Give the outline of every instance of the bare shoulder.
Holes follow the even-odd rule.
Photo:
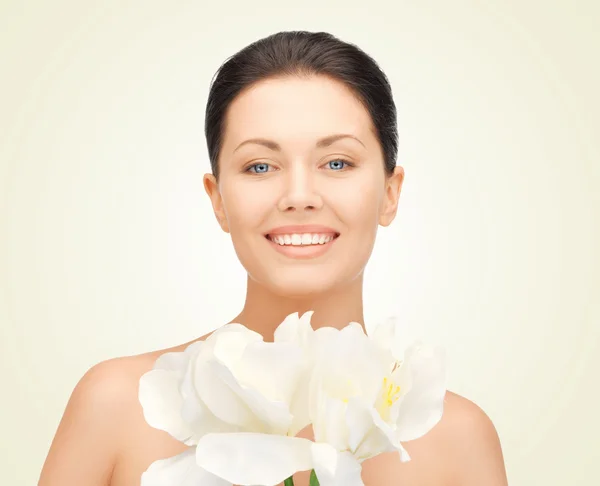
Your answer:
[[[447,391],[444,403],[444,414],[439,424],[439,432],[437,436],[450,461],[449,467],[454,484],[462,486],[479,485],[484,484],[488,486],[507,486],[507,480],[503,455],[498,433],[492,421],[482,408],[472,401],[453,392]]]
[[[73,389],[51,445],[40,475],[39,486],[76,486],[104,486],[109,484],[118,452],[118,445],[126,418],[126,411],[131,394],[129,374],[125,372],[130,366],[125,364],[128,360],[112,359],[93,365],[81,378]]]
[[[166,434],[151,428],[144,423],[138,396],[139,380],[143,374],[151,369],[158,356],[168,352],[184,350],[191,342],[177,346],[136,355],[109,359],[98,363],[88,369],[76,384],[68,401],[40,474],[38,486],[75,486],[104,486],[117,484],[113,480],[119,460],[132,433],[147,434]]]
[[[385,453],[363,462],[363,476],[366,484],[381,485],[395,484],[429,486],[507,486],[499,442],[492,422],[477,404],[447,389],[444,399],[444,408],[442,416],[438,423],[424,435],[416,439],[401,443],[411,457],[408,462],[400,462],[398,454],[393,452]]]

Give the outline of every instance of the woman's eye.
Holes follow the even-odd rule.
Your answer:
[[[353,166],[353,164],[343,159],[334,159],[325,164],[327,165],[332,169],[335,171],[338,171],[344,168],[344,164],[346,166]]]
[[[266,163],[257,163],[248,167],[245,171],[247,172],[251,172],[256,174],[260,174],[268,172],[268,167],[270,167],[270,165]]]

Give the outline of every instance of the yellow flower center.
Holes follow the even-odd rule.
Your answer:
[[[387,377],[384,377],[383,382],[383,391],[384,401],[390,408],[396,400],[397,401],[400,396],[400,386],[394,384],[390,382]]]

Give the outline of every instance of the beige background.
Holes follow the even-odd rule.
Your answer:
[[[210,79],[223,60],[250,42],[280,30],[326,30],[363,48],[378,61],[392,82],[399,115],[400,163],[407,171],[398,217],[392,228],[382,229],[366,276],[366,316],[368,323],[397,312],[415,336],[446,347],[449,359],[449,388],[479,404],[490,415],[500,435],[511,485],[600,485],[599,355],[600,281],[600,131],[599,2],[496,1],[346,2],[38,1],[3,0],[0,4],[0,380],[2,384],[0,458],[3,485],[34,485],[71,391],[86,370],[99,361],[182,343],[204,334],[235,316],[243,302],[245,277],[228,238],[216,225],[200,177],[209,170],[202,121]]]

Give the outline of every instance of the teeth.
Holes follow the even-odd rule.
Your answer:
[[[324,244],[334,239],[334,235],[328,234],[312,234],[306,233],[304,234],[297,234],[275,235],[268,235],[268,238],[280,245],[305,246],[311,245]]]

